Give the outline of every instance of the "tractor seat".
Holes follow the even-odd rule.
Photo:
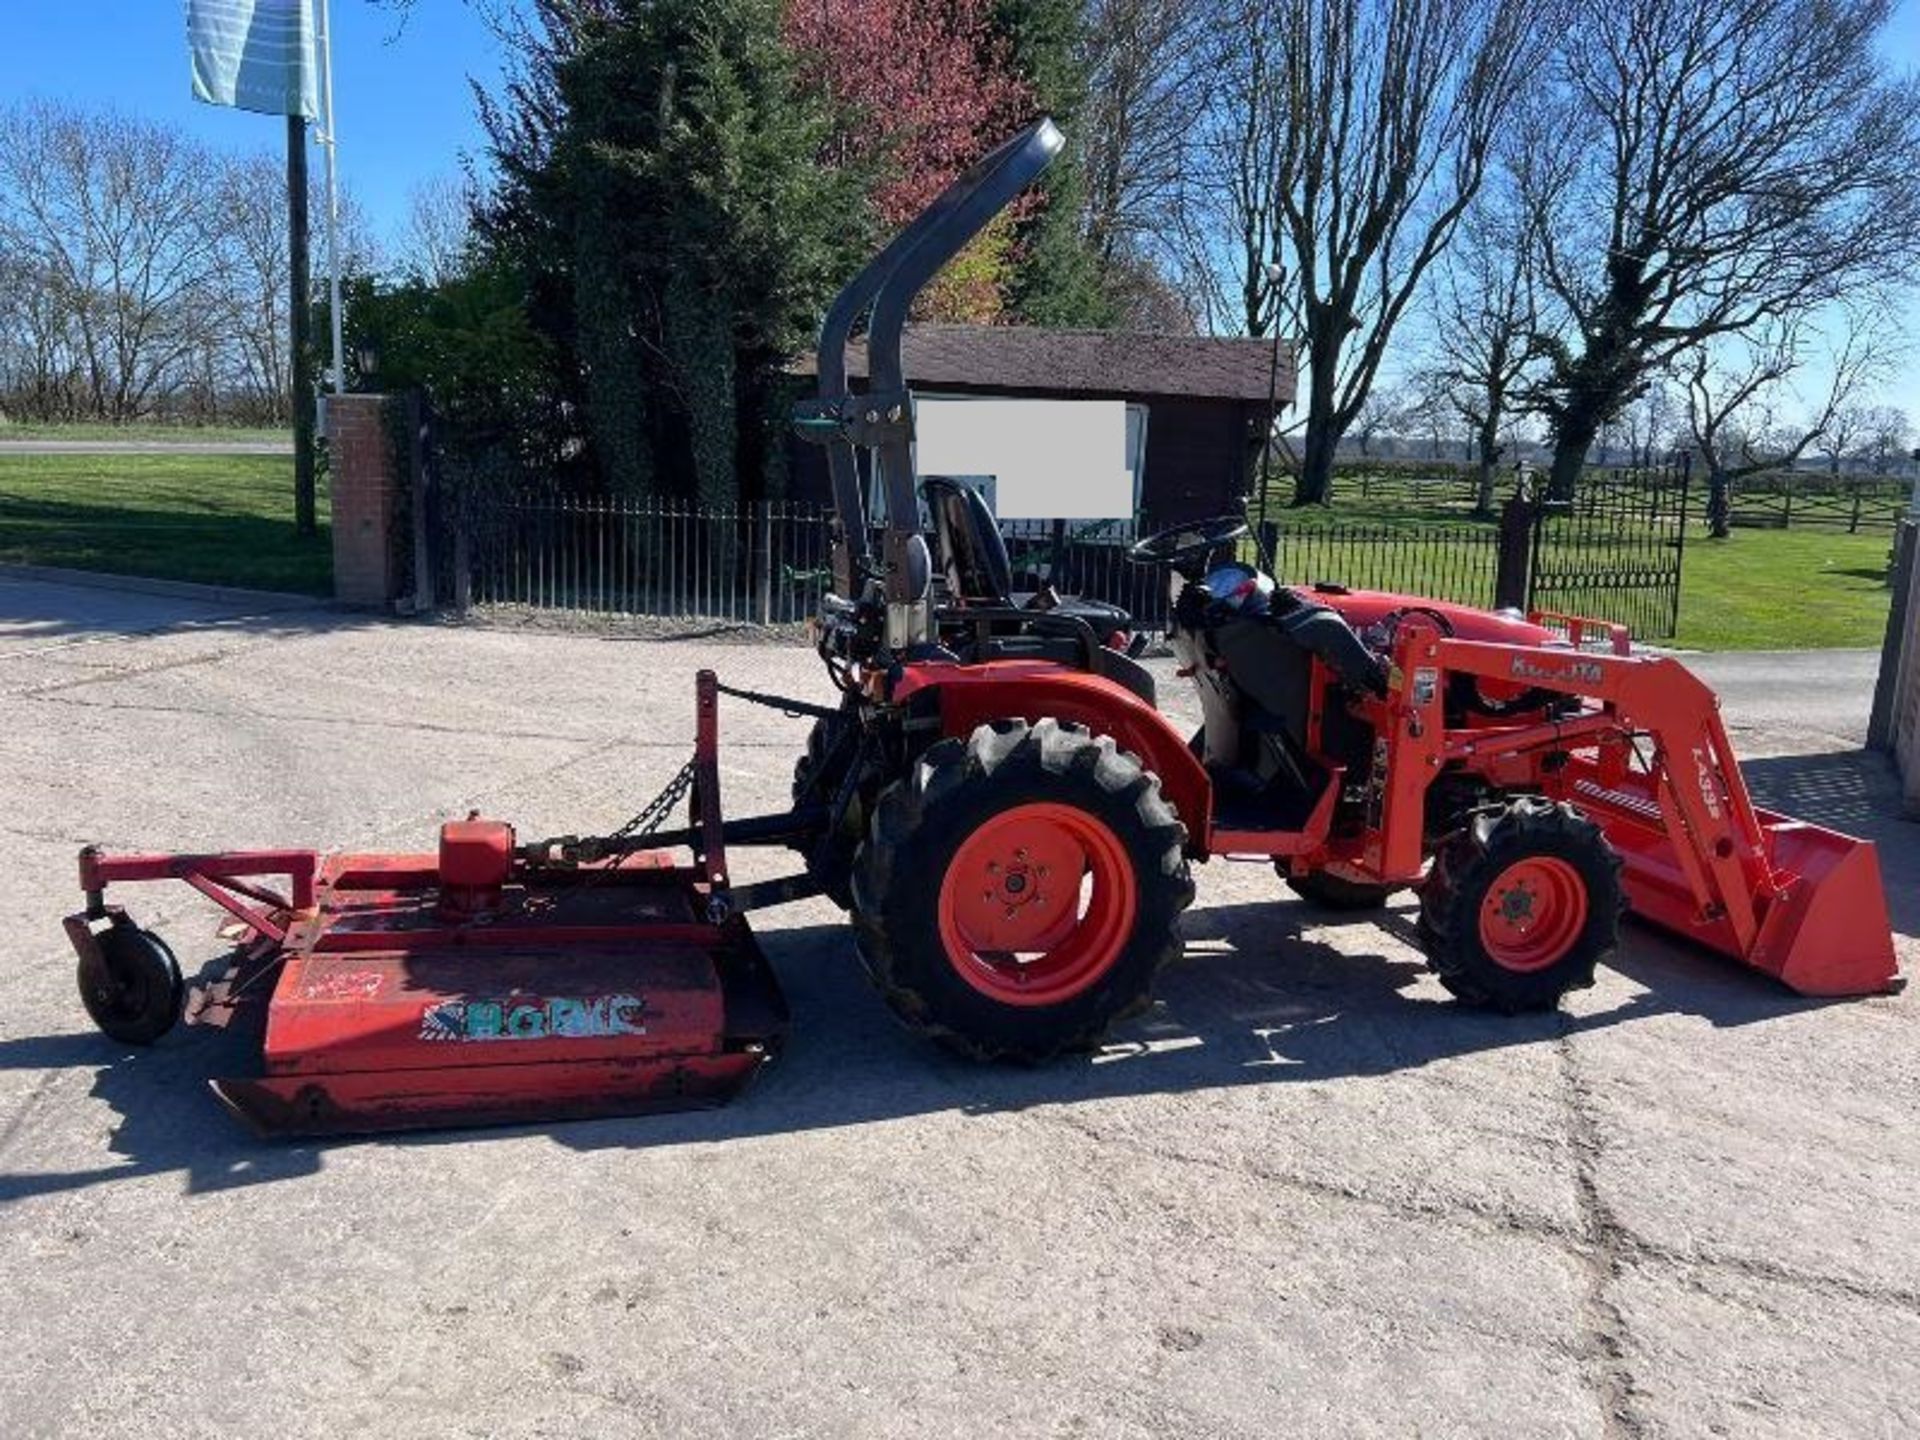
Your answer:
[[[952,598],[963,607],[969,603],[1049,612],[1086,621],[1100,637],[1132,629],[1132,615],[1121,607],[1087,597],[1058,595],[1050,588],[1037,592],[1014,592],[1010,559],[996,520],[979,491],[950,477],[930,477],[923,481],[922,489],[935,523],[937,568],[945,575]]]
[[[1013,592],[1009,602],[1021,610],[1046,611],[1084,619],[1102,639],[1116,631],[1129,631],[1132,625],[1132,615],[1121,607],[1085,596],[1061,596],[1049,589],[1037,592]]]

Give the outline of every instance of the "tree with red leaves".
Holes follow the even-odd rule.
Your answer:
[[[911,219],[970,164],[1032,113],[1033,96],[1011,65],[1006,45],[994,26],[994,0],[788,0],[784,32],[805,73],[832,100],[839,122],[826,162],[871,166],[875,177],[869,197],[882,228],[891,231]],[[927,318],[988,322],[1000,317],[1012,258],[1014,224],[1003,215],[925,291],[918,310]]]

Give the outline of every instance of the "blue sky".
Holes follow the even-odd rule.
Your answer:
[[[383,240],[398,239],[412,187],[435,176],[457,172],[461,151],[476,152],[481,143],[468,77],[492,87],[499,81],[500,48],[466,0],[418,0],[406,21],[366,0],[332,0],[342,168],[350,186]],[[33,95],[63,98],[90,106],[114,104],[146,118],[177,123],[212,144],[231,150],[278,149],[284,141],[274,118],[205,106],[191,99],[185,44],[184,0],[0,0],[0,102]],[[1882,44],[1895,65],[1920,69],[1920,0],[1904,0]],[[1920,424],[1920,353],[1909,353],[1881,388],[1880,397],[1900,405]],[[1909,293],[1907,308],[1920,312],[1920,293]]]
[[[335,83],[343,174],[383,240],[394,237],[404,222],[410,188],[428,178],[457,171],[459,152],[478,150],[482,141],[467,77],[495,85],[500,73],[501,51],[476,12],[461,0],[419,0],[406,20],[363,0],[331,0],[335,40]],[[201,104],[191,98],[183,0],[0,0],[0,101],[36,94],[91,106],[114,105],[145,118],[177,124],[223,150],[284,150],[283,123],[271,117]]]

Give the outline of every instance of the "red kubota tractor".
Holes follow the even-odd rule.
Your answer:
[[[915,293],[1053,157],[1060,133],[1041,121],[981,161],[887,247],[835,300],[819,340],[820,396],[795,421],[826,448],[837,510],[836,588],[817,624],[818,647],[842,699],[838,707],[726,689],[708,672],[698,679],[695,755],[659,797],[613,834],[519,843],[508,825],[476,818],[444,826],[437,854],[81,855],[85,909],[67,920],[88,1012],[116,1040],[151,1043],[183,1013],[188,990],[167,946],[105,898],[115,882],[180,877],[231,913],[242,941],[226,971],[195,987],[191,1017],[216,1024],[265,1011],[258,1066],[213,1084],[228,1105],[266,1131],[365,1130],[674,1108],[726,1100],[779,1050],[787,1009],[743,917],[753,908],[823,891],[849,910],[864,967],[898,1017],[972,1056],[1035,1061],[1088,1045],[1150,1001],[1156,970],[1178,954],[1193,865],[1217,857],[1268,859],[1291,888],[1324,906],[1364,910],[1416,889],[1419,940],[1439,981],[1463,1002],[1508,1011],[1543,1009],[1592,979],[1624,912],[1719,951],[1809,995],[1867,994],[1896,987],[1897,965],[1873,846],[1752,804],[1710,692],[1676,659],[1630,655],[1624,630],[1579,619],[1500,613],[1331,585],[1287,586],[1240,559],[1242,517],[1182,526],[1139,542],[1132,556],[1167,572],[1179,673],[1197,686],[1205,725],[1189,738],[1162,716],[1125,613],[1089,599],[1016,592],[1001,534],[978,493],[947,479],[916,484],[900,334]],[[815,718],[786,814],[724,821],[717,784],[717,704],[722,693]],[[731,885],[726,850],[745,843],[793,847],[805,870],[782,881]],[[866,314],[870,385],[850,393],[844,349]],[[870,478],[889,517],[873,552],[862,493]],[[684,797],[689,824],[660,829]]]

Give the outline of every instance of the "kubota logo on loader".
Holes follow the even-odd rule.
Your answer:
[[[555,997],[536,1001],[486,999],[442,1002],[425,1008],[419,1038],[430,1041],[500,1041],[597,1038],[646,1034],[646,1006],[639,996],[622,994],[582,998]]]
[[[1519,655],[1512,660],[1510,673],[1515,678],[1567,683],[1599,684],[1604,678],[1603,666],[1590,661],[1574,661],[1558,667],[1540,665],[1527,656]]]

